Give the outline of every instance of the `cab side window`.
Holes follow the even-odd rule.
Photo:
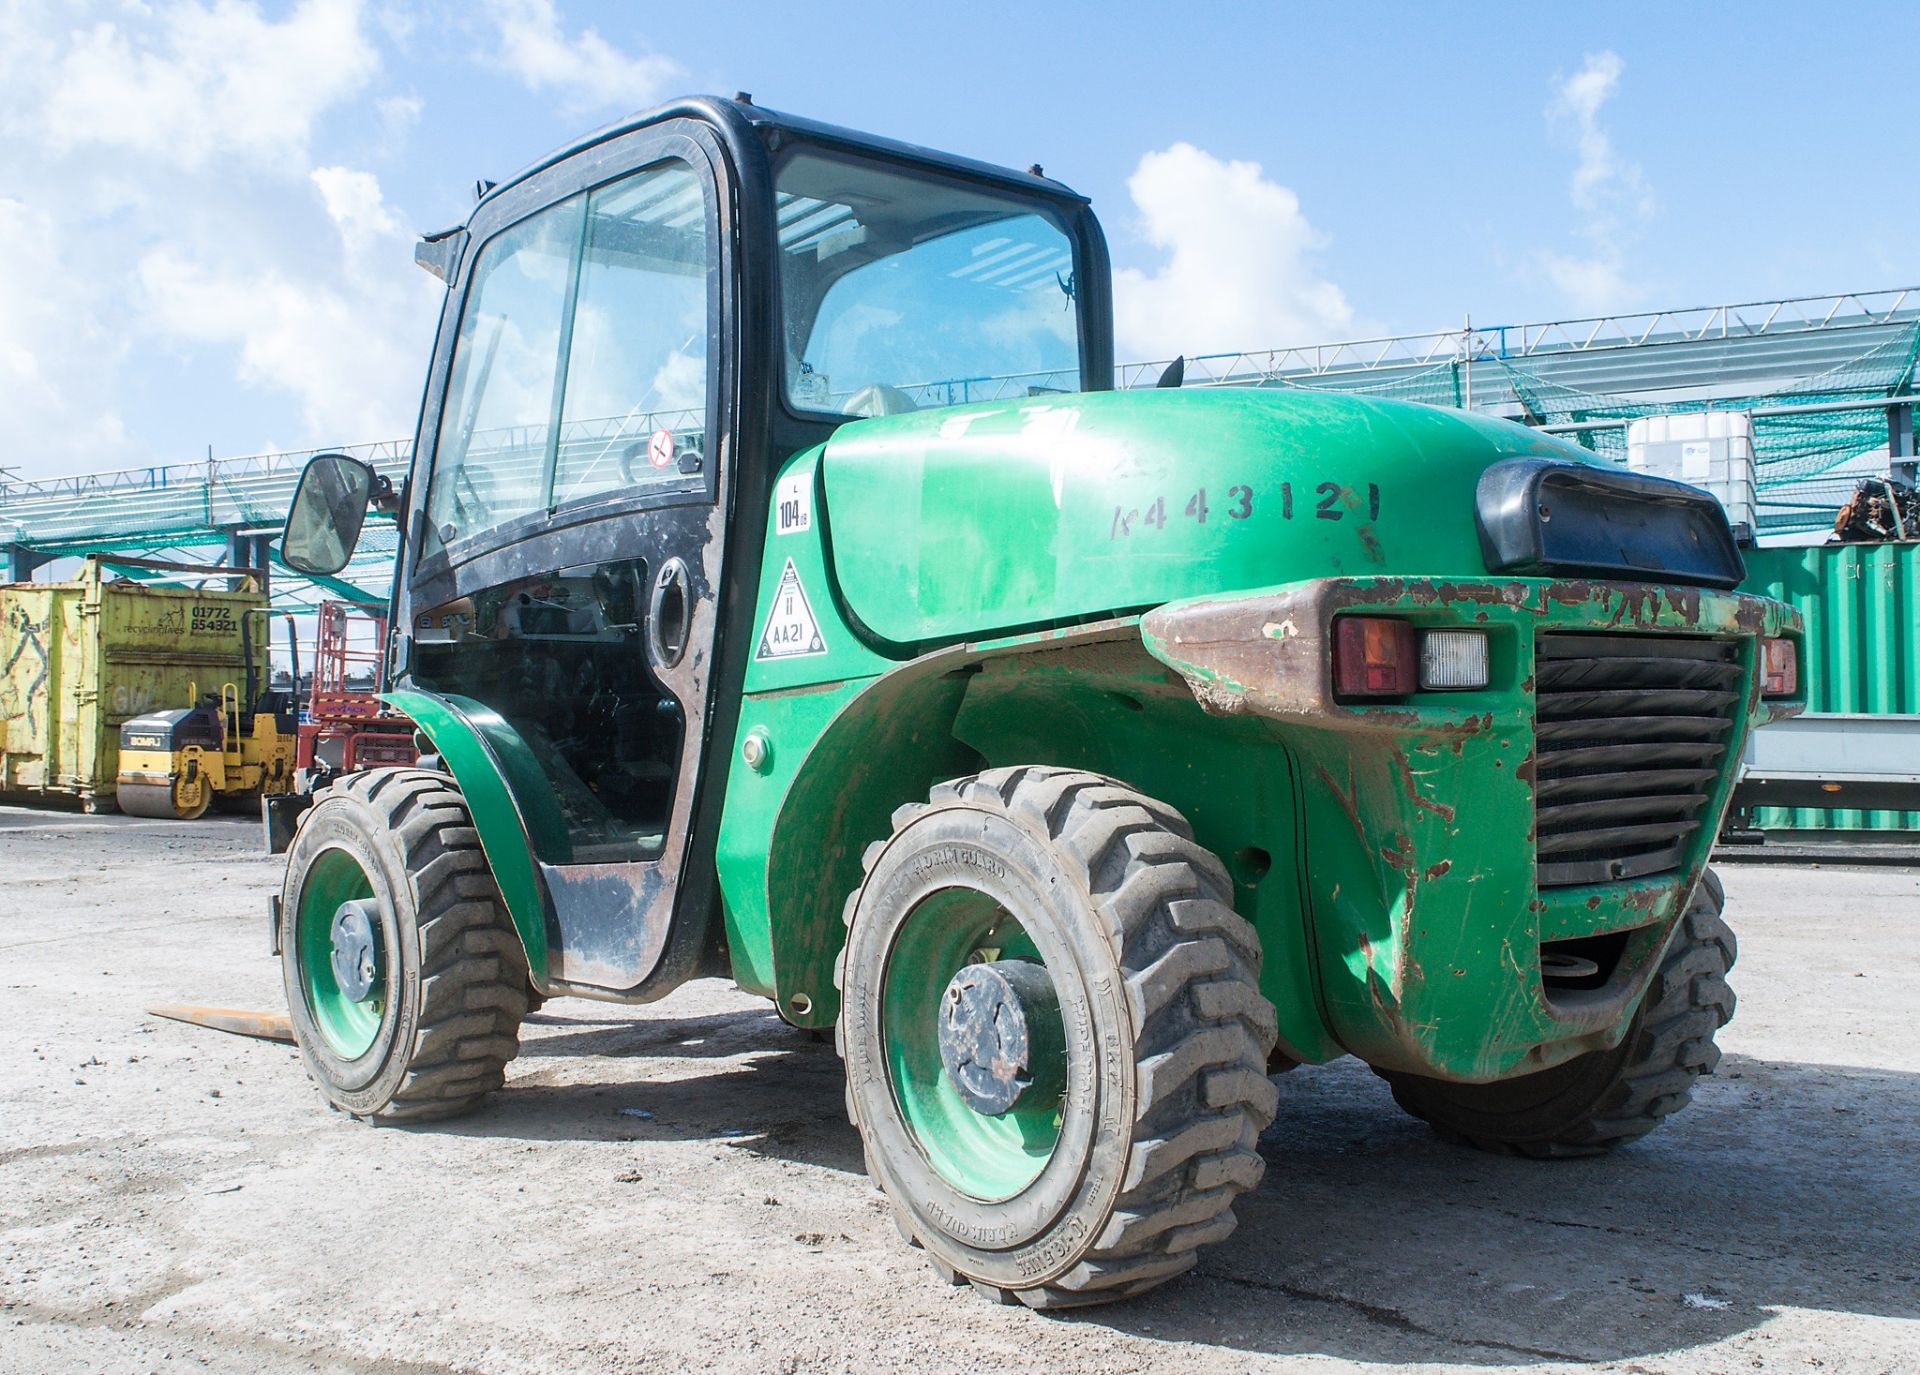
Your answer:
[[[710,265],[717,257],[703,183],[685,162],[661,163],[544,210],[487,240],[477,258],[456,342],[427,494],[423,556],[431,556],[483,532],[587,498],[659,486],[701,472],[705,461]]]
[[[700,471],[704,462],[709,330],[708,264],[714,259],[701,186],[685,163],[666,163],[596,191],[589,197],[585,243],[566,371],[561,440],[554,474],[552,500],[555,506],[615,488],[656,483]]]
[[[477,260],[458,334],[427,499],[426,554],[542,508],[566,305],[584,216],[585,197],[576,197],[519,223],[489,240]]]

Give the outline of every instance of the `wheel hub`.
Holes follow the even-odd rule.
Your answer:
[[[331,966],[342,996],[355,1003],[367,1001],[377,982],[378,971],[377,920],[371,905],[363,901],[351,900],[341,904],[336,910],[331,925]]]
[[[1058,996],[1044,966],[1033,961],[1006,960],[963,967],[948,983],[939,1006],[939,1047],[946,1074],[964,1101],[975,1111],[988,1116],[1002,1114],[1024,1100],[1033,1104],[1058,1094],[1064,1086],[1064,1048],[1060,1041]]]

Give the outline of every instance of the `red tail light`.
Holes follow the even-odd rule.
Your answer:
[[[1370,698],[1403,696],[1416,691],[1419,659],[1413,625],[1395,618],[1366,616],[1342,616],[1334,621],[1333,685],[1337,698]]]
[[[1797,647],[1791,639],[1781,637],[1762,639],[1762,657],[1763,697],[1792,697],[1798,692]]]

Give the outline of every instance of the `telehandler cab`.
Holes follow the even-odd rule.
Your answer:
[[[1464,412],[1286,389],[1114,391],[1108,256],[1088,203],[1058,183],[719,99],[680,101],[579,140],[484,194],[464,226],[426,238],[416,256],[448,285],[406,490],[384,697],[432,742],[422,768],[364,771],[324,789],[293,837],[275,927],[298,1044],[329,1102],[366,1120],[420,1120],[469,1110],[500,1085],[530,999],[566,995],[644,1003],[701,974],[728,974],[799,1028],[836,1028],[849,1113],[902,1231],[948,1280],[1042,1307],[1114,1300],[1161,1283],[1234,1228],[1233,1201],[1259,1181],[1277,1070],[1354,1054],[1383,1074],[1403,1108],[1476,1145],[1543,1156],[1596,1153],[1650,1131],[1715,1064],[1735,947],[1707,859],[1748,731],[1798,708],[1799,622],[1787,606],[1736,594],[1742,557],[1712,496],[1608,466],[1561,439]],[[351,458],[323,456],[303,474],[283,544],[290,565],[329,574],[350,556],[376,481]]]

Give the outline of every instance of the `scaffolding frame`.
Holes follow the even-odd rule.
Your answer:
[[[1185,360],[1185,386],[1298,387],[1376,395],[1417,388],[1448,404],[1538,423],[1505,368],[1516,361],[1571,391],[1590,392],[1610,408],[1674,402],[1735,409],[1841,365],[1920,324],[1920,286],[1505,325],[1475,325],[1469,315],[1457,329],[1191,356]],[[346,445],[131,467],[42,479],[22,479],[16,467],[0,467],[0,579],[19,582],[53,559],[95,552],[149,555],[272,573],[275,604],[280,610],[311,611],[328,599],[382,606],[388,599],[396,534],[370,525],[370,539],[338,579],[306,579],[279,563],[273,547],[301,470],[316,452],[341,452],[363,460],[400,485],[412,460],[411,440],[390,439]],[[1757,406],[1756,415],[1884,410],[1890,473],[1911,478],[1915,467],[1911,368],[1886,395]],[[1078,376],[1055,372],[944,380],[903,389],[924,405],[1029,399],[1078,389]],[[1173,360],[1121,363],[1114,379],[1120,388],[1152,387]],[[1575,437],[1626,428],[1629,419],[1607,415],[1542,426]]]

